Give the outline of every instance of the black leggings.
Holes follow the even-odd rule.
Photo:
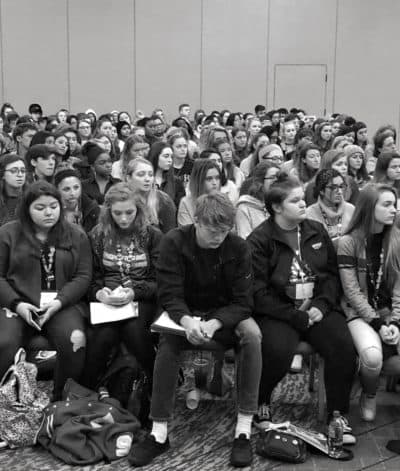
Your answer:
[[[85,361],[86,339],[83,315],[81,309],[76,306],[71,306],[58,312],[48,321],[44,325],[40,333],[28,324],[18,315],[2,309],[0,311],[0,378],[4,374],[14,360],[14,356],[18,349],[22,347],[26,348],[31,338],[36,335],[44,335],[57,352],[57,359],[54,380],[53,400],[60,400],[64,385],[68,377],[78,381],[81,375]]]
[[[263,364],[259,395],[259,402],[270,404],[272,391],[289,370],[295,352],[300,340],[304,340],[313,346],[318,353],[322,356],[325,362],[325,381],[328,415],[336,409],[345,414],[348,413],[351,388],[356,366],[356,354],[351,336],[346,323],[344,316],[336,312],[331,312],[319,322],[315,324],[302,335],[287,323],[266,317],[256,319],[263,334],[262,345]]]
[[[150,330],[150,326],[154,319],[156,312],[156,304],[149,302],[139,302],[139,316],[128,320],[91,326],[89,329],[86,363],[84,373],[82,376],[82,383],[89,388],[95,388],[99,378],[104,373],[106,363],[114,347],[118,345],[122,341],[130,353],[135,356],[147,375],[150,381],[152,381],[153,371],[155,359],[155,350],[152,337]]]

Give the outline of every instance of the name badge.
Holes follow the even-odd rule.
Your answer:
[[[298,300],[309,299],[313,297],[314,286],[314,282],[307,282],[303,283],[301,282],[295,284],[295,299]]]
[[[54,291],[42,291],[40,297],[40,307],[41,309],[44,305],[49,303],[55,299],[58,293]]]

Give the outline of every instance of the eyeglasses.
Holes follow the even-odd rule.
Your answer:
[[[264,158],[264,160],[268,160],[274,162],[281,162],[284,160],[280,157],[276,157],[278,156],[274,157],[268,157]]]
[[[340,191],[338,190],[345,191],[347,189],[347,185],[343,184],[344,185],[339,185],[333,184],[331,185],[327,185],[326,188],[330,189],[332,191]]]
[[[269,177],[265,177],[264,180],[277,180],[277,177],[275,176],[271,176]]]
[[[4,170],[6,171],[4,172],[9,172],[14,175],[21,174],[23,175],[26,174],[26,169],[24,168],[18,168],[14,167],[14,168]]]

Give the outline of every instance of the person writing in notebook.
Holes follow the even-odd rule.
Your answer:
[[[175,322],[183,326],[186,336],[165,333],[161,335],[155,363],[150,418],[154,421],[151,433],[141,442],[132,447],[129,457],[130,463],[135,466],[147,465],[157,456],[165,452],[169,447],[167,422],[171,419],[174,408],[174,400],[180,364],[180,352],[185,349],[210,349],[235,347],[239,355],[238,394],[238,416],[230,462],[234,466],[248,466],[252,460],[250,437],[252,418],[257,409],[258,390],[261,368],[261,335],[258,327],[251,317],[252,299],[251,257],[245,241],[230,232],[235,223],[235,209],[226,196],[217,192],[203,195],[198,198],[195,209],[195,223],[171,230],[163,239],[160,245],[160,255],[157,267],[157,277],[159,300],[161,306]]]

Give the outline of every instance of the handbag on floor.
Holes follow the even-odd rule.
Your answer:
[[[262,431],[260,434],[256,444],[256,452],[261,456],[268,458],[273,458],[281,461],[293,463],[302,463],[306,461],[307,457],[307,451],[305,441],[279,430],[270,430],[268,431]]]
[[[11,448],[34,445],[36,442],[36,436],[42,422],[45,408],[49,402],[48,396],[37,387],[37,369],[35,365],[26,361],[25,349],[20,348],[15,356],[14,362],[5,374],[0,382],[0,441],[4,444]]]

